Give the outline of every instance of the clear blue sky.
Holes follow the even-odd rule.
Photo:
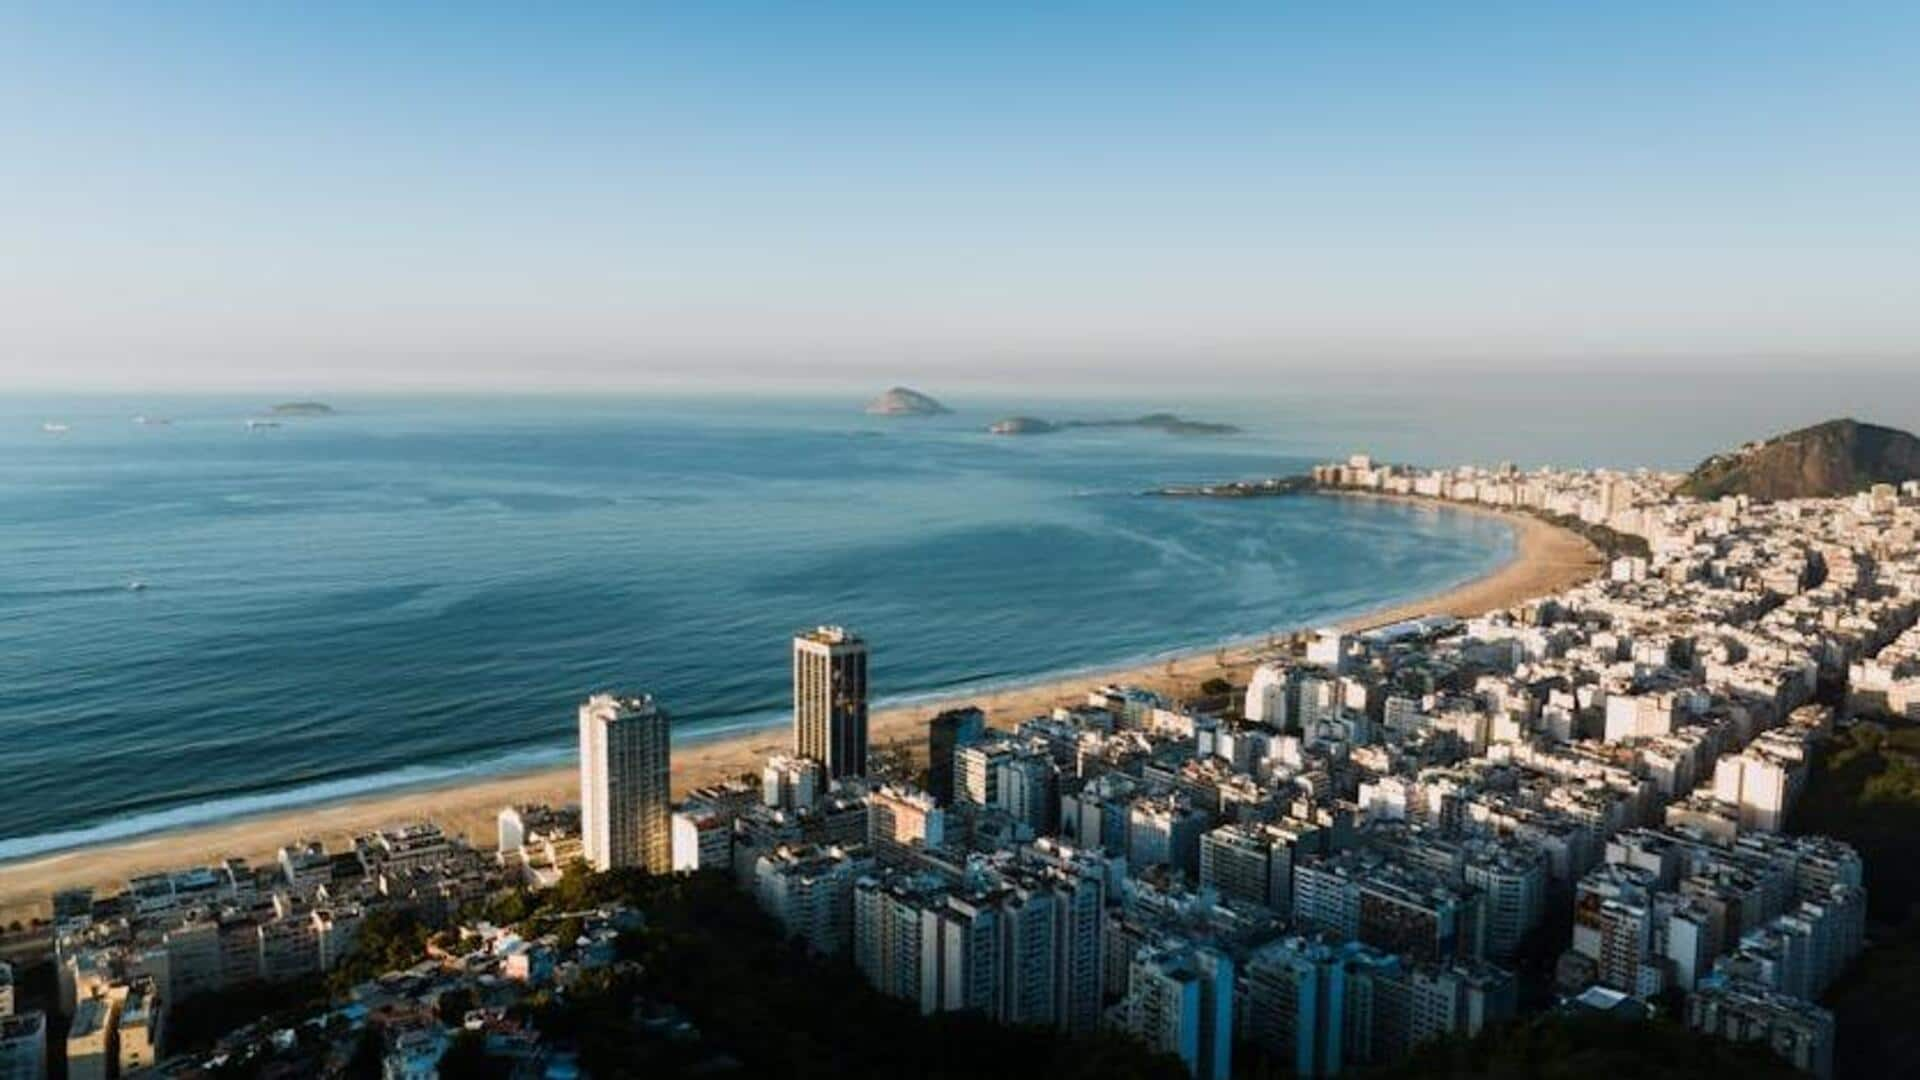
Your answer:
[[[7,5],[0,33],[0,385],[592,386],[692,379],[1041,377],[1184,378],[1367,362],[1404,366],[1776,363],[1803,357],[1852,367],[1920,362],[1920,3],[1376,3],[1259,4],[686,4],[540,14],[478,5],[87,5]]]

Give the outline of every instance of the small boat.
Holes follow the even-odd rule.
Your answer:
[[[246,426],[249,431],[279,428],[281,425],[278,421],[258,419],[250,419],[246,421]]]
[[[42,424],[42,431],[49,434],[65,434],[71,430],[68,424],[57,422],[49,421]]]
[[[147,583],[138,579],[129,582],[127,587],[129,591],[137,592],[144,591],[148,588]]]
[[[133,418],[133,422],[138,425],[145,426],[167,426],[172,423],[171,419],[162,417],[152,417],[145,415],[138,415]]]

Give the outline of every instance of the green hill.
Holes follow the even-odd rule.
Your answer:
[[[1876,483],[1895,483],[1920,477],[1920,440],[1903,431],[1842,418],[1801,429],[1707,459],[1690,474],[1678,491],[1706,500],[1737,494],[1769,500],[1835,496],[1856,493]]]

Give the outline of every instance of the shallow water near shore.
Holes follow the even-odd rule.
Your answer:
[[[1481,575],[1510,556],[1512,530],[1497,519],[1431,508],[1330,499],[1170,500],[1136,494],[1158,484],[1266,476],[1305,468],[1299,441],[1232,415],[1250,433],[1221,439],[1097,429],[1033,437],[991,437],[986,407],[928,419],[868,418],[844,401],[433,402],[396,398],[341,402],[341,415],[247,432],[258,403],[202,399],[162,403],[170,425],[133,425],[152,403],[45,402],[0,417],[0,777],[0,860],[357,793],[566,761],[576,700],[598,688],[649,689],[671,708],[684,738],[779,722],[787,694],[787,635],[819,621],[851,624],[873,642],[875,694],[894,702],[1105,666],[1380,606]]]

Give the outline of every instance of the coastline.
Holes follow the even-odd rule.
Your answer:
[[[323,840],[332,848],[355,835],[395,821],[426,819],[481,846],[492,846],[495,813],[508,803],[576,801],[578,772],[571,766],[373,794],[46,854],[0,867],[0,922],[46,915],[52,892],[76,886],[117,887],[134,875],[239,857],[256,864],[270,862],[277,847],[295,840]],[[1129,682],[1175,696],[1193,695],[1200,683],[1219,676],[1242,681],[1267,645],[1266,636],[1185,651],[1148,663],[1069,675],[1023,685],[875,710],[869,728],[872,744],[918,751],[927,719],[943,709],[970,703],[983,709],[994,726],[1009,726],[1110,682]],[[1501,518],[1514,528],[1512,557],[1487,574],[1434,594],[1378,609],[1335,623],[1345,630],[1359,630],[1429,614],[1476,615],[1564,589],[1599,572],[1603,564],[1599,554],[1584,538],[1534,517],[1474,505],[1372,493],[1316,492],[1317,497],[1382,499]],[[675,747],[672,773],[674,795],[743,773],[756,773],[767,755],[787,749],[787,730],[775,727],[694,741]]]

